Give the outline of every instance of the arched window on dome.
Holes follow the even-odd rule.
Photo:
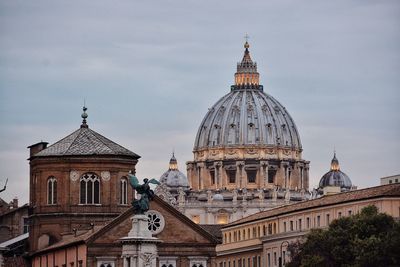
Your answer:
[[[100,180],[98,176],[94,173],[86,173],[81,177],[80,182],[80,204],[100,204]]]
[[[57,204],[57,179],[54,177],[52,176],[48,178],[47,183],[47,204],[52,205]]]
[[[123,205],[127,205],[128,203],[128,181],[126,177],[122,177],[120,181],[120,204]]]

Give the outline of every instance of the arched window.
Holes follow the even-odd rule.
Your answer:
[[[86,173],[81,177],[80,182],[80,204],[100,204],[100,180],[98,176],[96,174],[92,173]]]
[[[120,181],[120,204],[124,205],[128,204],[128,181],[126,177],[122,177]]]
[[[48,178],[47,183],[47,202],[50,206],[51,205],[57,204],[57,179],[54,177],[52,176]]]

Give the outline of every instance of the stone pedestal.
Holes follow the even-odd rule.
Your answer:
[[[122,243],[122,249],[123,267],[156,267],[156,261],[158,256],[157,251],[157,243],[161,242],[160,240],[152,236],[152,234],[148,228],[148,216],[139,214],[132,217],[132,227],[130,231],[127,236],[120,239]]]

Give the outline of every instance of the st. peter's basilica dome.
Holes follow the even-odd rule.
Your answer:
[[[214,190],[223,189],[237,189],[246,188],[250,189],[273,188],[277,187],[292,190],[308,190],[308,174],[309,162],[302,159],[302,148],[299,134],[294,121],[282,104],[265,92],[263,86],[259,84],[259,74],[257,70],[257,63],[253,62],[250,55],[248,42],[246,40],[244,54],[241,62],[237,64],[237,70],[235,74],[235,84],[231,86],[230,91],[208,110],[199,127],[193,148],[194,160],[187,163],[188,176],[191,187],[197,190],[210,189]]]

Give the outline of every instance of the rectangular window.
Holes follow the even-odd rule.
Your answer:
[[[298,228],[301,232],[302,228],[302,219],[298,219]]]
[[[326,214],[326,224],[329,225],[330,223],[330,214]]]
[[[48,185],[48,204],[53,204],[53,203],[52,199],[53,200],[52,196],[53,190],[52,185],[53,187],[53,182],[49,180]]]
[[[283,265],[285,265],[286,261],[286,251],[283,251],[283,256],[282,254],[283,260]]]
[[[23,219],[23,233],[25,233],[29,232],[29,218],[25,217]]]
[[[210,172],[211,184],[214,185],[215,183],[215,171],[214,170],[210,170]]]
[[[284,222],[284,232],[286,232],[286,222]]]
[[[226,172],[227,175],[229,180],[229,183],[236,183],[236,171],[235,169],[231,170],[227,169]]]
[[[275,182],[276,170],[268,170],[268,183],[270,183],[274,184]]]
[[[274,264],[276,267],[277,263],[277,255],[275,251],[274,253]]]
[[[308,216],[306,220],[307,221],[306,225],[308,230],[310,227],[310,219]]]
[[[248,181],[250,183],[255,183],[256,181],[257,170],[246,170]]]
[[[338,212],[338,218],[341,218],[342,217],[342,213],[340,212]]]
[[[80,187],[80,203],[82,204],[86,204],[86,183],[85,181],[81,181],[80,184],[81,184]]]
[[[89,181],[86,183],[87,187],[87,202],[85,203],[89,204],[93,204],[93,182],[91,181]]]
[[[126,205],[128,204],[127,195],[127,180],[126,178],[122,178],[120,181],[120,204],[122,205]]]
[[[290,231],[293,231],[294,229],[293,225],[293,221],[290,221]]]
[[[266,266],[270,267],[271,265],[271,260],[270,253],[268,253],[267,256],[267,261],[268,265]]]
[[[320,217],[318,214],[317,219],[317,227],[320,227]]]

